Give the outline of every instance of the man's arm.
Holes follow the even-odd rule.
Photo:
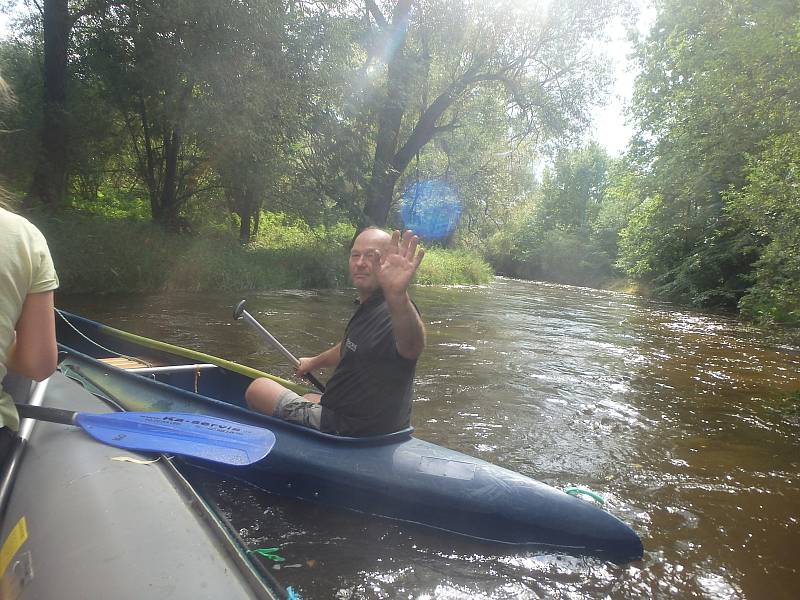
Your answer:
[[[15,327],[16,338],[9,353],[8,367],[19,374],[37,381],[42,381],[53,373],[57,365],[57,348],[55,330],[53,295],[52,291],[29,294],[25,299],[20,316]]]
[[[424,256],[424,249],[417,249],[419,238],[408,229],[401,237],[400,232],[395,231],[384,255],[380,257],[380,262],[377,268],[377,277],[387,303],[392,321],[392,326],[398,352],[402,356],[412,360],[418,358],[425,346],[425,329],[417,311],[411,301],[407,291],[409,285]]]
[[[314,357],[309,357],[299,358],[299,364],[294,371],[299,376],[303,376],[312,371],[329,367],[333,368],[337,366],[340,360],[341,342],[333,347],[321,353]]]
[[[403,357],[414,360],[420,356],[425,347],[425,329],[422,321],[408,294],[404,292],[403,296],[396,296],[392,298],[386,297],[387,304],[392,322],[392,327],[398,352]]]

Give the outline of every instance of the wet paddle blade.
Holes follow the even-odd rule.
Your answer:
[[[270,430],[214,417],[187,413],[120,412],[104,414],[77,413],[74,423],[100,442],[125,449],[183,455],[231,465],[248,465],[263,459],[271,450],[275,442],[275,434]]]

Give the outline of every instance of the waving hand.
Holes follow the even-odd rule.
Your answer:
[[[400,231],[394,231],[390,242],[384,253],[380,257],[375,271],[377,279],[386,297],[401,295],[405,293],[424,256],[424,250],[418,247],[419,238],[407,229],[401,237]]]

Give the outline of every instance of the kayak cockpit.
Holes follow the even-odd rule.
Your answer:
[[[279,431],[291,431],[306,438],[314,439],[321,443],[352,447],[371,447],[395,444],[410,438],[414,430],[412,426],[392,433],[374,436],[352,437],[329,434],[249,410],[245,405],[244,391],[253,378],[211,362],[150,366],[134,366],[124,369],[109,361],[86,355],[64,346],[67,356],[61,363],[61,371],[68,377],[110,399],[125,410],[153,410],[183,412],[197,412],[234,420]],[[147,401],[153,387],[161,391],[159,403],[155,405]],[[209,355],[208,360],[217,360]]]

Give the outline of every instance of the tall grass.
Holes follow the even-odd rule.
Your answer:
[[[241,247],[232,235],[178,235],[169,233],[148,221],[105,217],[69,212],[47,217],[40,215],[31,218],[46,235],[60,279],[62,291],[68,293],[137,293],[167,291],[241,290],[304,288],[337,288],[349,285],[347,274],[347,246],[354,232],[350,225],[311,228],[306,224],[281,215],[265,214],[258,239],[248,247]],[[471,254],[434,249],[429,251],[417,275],[417,283],[444,284],[478,283],[488,281],[492,274],[487,264]]]
[[[35,220],[48,240],[64,292],[108,293],[129,292],[234,290],[338,287],[346,283],[346,253],[344,248],[321,244],[291,248],[241,247],[233,237],[205,237],[170,234],[150,222],[125,219],[112,219],[73,214],[63,214],[56,217]]]
[[[427,250],[424,259],[417,272],[415,281],[419,284],[432,285],[462,285],[486,283],[490,281],[494,274],[489,264],[476,254],[461,250],[446,250],[436,248]]]

